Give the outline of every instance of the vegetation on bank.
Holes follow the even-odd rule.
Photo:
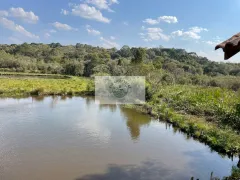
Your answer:
[[[210,122],[215,124],[221,128],[231,128],[236,131],[240,131],[240,91],[236,92],[227,89],[203,87],[199,86],[173,85],[175,86],[166,86],[159,88],[157,92],[156,91],[151,100],[148,104],[153,106],[155,112],[158,112],[163,106],[170,108],[175,111],[179,112],[183,114],[194,115],[205,118],[207,122]],[[155,105],[160,105],[158,106],[154,106]]]
[[[29,78],[29,73],[27,76],[23,75],[19,78],[13,77],[5,78],[7,77],[1,78],[1,75],[0,77],[0,97],[15,97],[20,96],[41,95],[86,95],[90,93],[92,91],[88,88],[91,84],[90,80],[86,78],[76,77],[69,77],[66,79],[63,75],[61,80],[60,76],[58,76],[55,80],[53,77],[49,78],[39,78],[39,76],[34,78]]]
[[[232,171],[230,176],[228,177],[223,178],[223,180],[239,180],[240,178],[240,168],[234,166],[233,168],[232,166]]]
[[[222,180],[239,180],[240,178],[240,169],[237,167],[233,166],[232,169],[231,175],[227,177],[223,177]],[[210,180],[220,180],[222,179],[218,177],[214,177],[214,173],[212,171],[210,178]],[[201,179],[196,179],[193,177],[189,180],[199,180]]]

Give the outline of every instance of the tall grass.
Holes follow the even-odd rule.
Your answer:
[[[78,95],[86,93],[90,90],[89,89],[88,85],[90,81],[89,79],[76,77],[72,77],[68,79],[55,79],[33,78],[35,79],[29,78],[25,79],[11,78],[0,78],[0,96],[18,96],[39,95]]]
[[[188,85],[189,86],[183,85],[177,85],[173,86],[164,86],[159,89],[157,93],[155,93],[150,103],[153,104],[164,104],[168,107],[173,109],[176,111],[193,115],[206,117],[205,118],[207,121],[215,123],[219,126],[223,128],[228,127],[232,128],[237,131],[240,131],[240,91],[236,92],[231,90],[211,87],[192,86]]]

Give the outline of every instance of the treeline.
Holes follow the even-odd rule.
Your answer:
[[[26,72],[37,73],[63,74],[77,76],[84,76],[89,77],[101,74],[118,75],[150,75],[158,78],[155,80],[165,84],[194,84],[208,86],[216,86],[230,88],[237,91],[240,87],[240,64],[213,62],[204,57],[197,56],[197,53],[189,53],[182,49],[170,49],[161,47],[155,48],[131,48],[128,46],[123,46],[119,51],[116,48],[108,49],[101,48],[79,43],[75,45],[63,46],[59,43],[45,44],[39,44],[33,43],[29,44],[25,43],[20,45],[0,45],[0,71]]]

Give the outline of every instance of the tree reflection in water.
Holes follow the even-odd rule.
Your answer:
[[[138,112],[131,109],[124,108],[120,108],[122,114],[126,120],[126,122],[128,129],[129,129],[132,140],[138,140],[138,139],[140,135],[140,127],[142,126],[146,126],[150,124],[151,118],[150,116],[142,114]]]
[[[33,96],[32,99],[32,101],[42,102],[44,100],[45,96]]]
[[[110,105],[103,104],[99,104],[99,109],[101,110],[108,109],[112,112],[116,112],[119,107],[121,114],[126,120],[126,124],[129,130],[132,140],[137,141],[140,135],[140,127],[149,125],[151,121],[151,117],[147,115],[140,113],[132,109],[125,108],[120,106],[121,105],[108,104]],[[86,97],[86,103],[89,108],[92,103],[94,103],[95,105],[94,98],[90,97]]]
[[[117,105],[113,104],[105,105],[107,104],[100,104],[99,107],[100,110],[107,109],[108,109],[112,112],[116,112],[117,108]]]

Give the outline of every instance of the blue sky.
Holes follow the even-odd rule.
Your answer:
[[[240,31],[239,16],[240,18],[240,0],[203,0],[199,1],[189,0],[92,0],[72,0],[68,1],[64,0],[20,0],[9,0],[7,1],[2,1],[0,7],[0,43],[5,43],[40,42],[44,43],[59,42],[62,44],[69,44],[84,43],[108,48],[115,47],[119,48],[126,44],[130,46],[156,47],[161,45],[165,47],[183,48],[189,51],[197,52],[200,56],[205,56],[215,61],[223,61],[223,53],[222,50],[214,51],[214,46],[219,43]],[[230,62],[240,62],[240,55],[236,55]]]

